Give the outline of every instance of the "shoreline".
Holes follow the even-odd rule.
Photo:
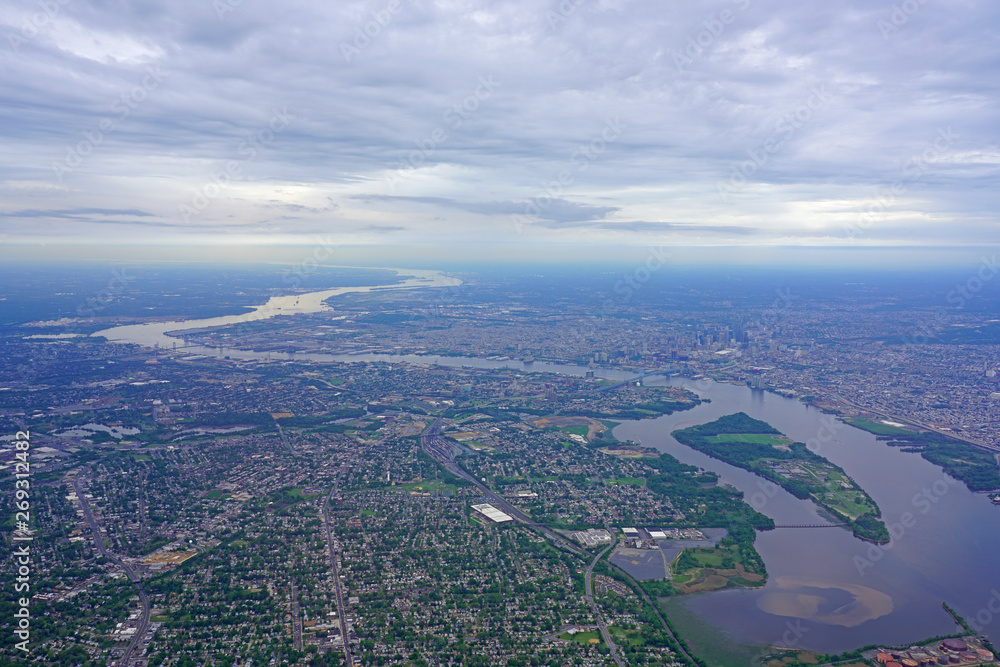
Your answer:
[[[183,332],[191,330],[230,326],[242,323],[266,320],[282,315],[308,314],[322,312],[334,309],[325,303],[328,299],[345,294],[404,289],[439,287],[457,287],[464,283],[462,279],[434,270],[389,269],[385,267],[362,267],[396,271],[397,277],[406,278],[401,282],[385,285],[348,286],[270,297],[265,303],[254,306],[248,312],[238,315],[227,315],[197,319],[173,319],[112,327],[91,333],[89,337],[104,337],[110,342],[121,342],[150,347],[175,345],[178,338],[183,338]],[[344,268],[363,268],[359,267],[339,267]]]

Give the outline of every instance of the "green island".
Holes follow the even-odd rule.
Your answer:
[[[693,392],[679,387],[637,387],[628,385],[613,391],[598,392],[581,404],[567,406],[560,410],[560,414],[581,416],[595,419],[638,420],[654,418],[680,411],[689,410],[708,400],[701,398]]]
[[[881,512],[877,505],[865,491],[839,467],[808,449],[803,443],[793,442],[770,425],[741,412],[722,417],[712,422],[676,431],[672,434],[678,441],[708,455],[735,466],[743,468],[774,482],[798,498],[810,499],[843,521],[859,538],[875,542],[888,542],[889,534],[881,518]]]
[[[702,399],[694,398],[688,401],[654,400],[635,404],[627,408],[613,408],[601,410],[580,410],[568,409],[563,412],[566,414],[578,414],[599,419],[634,420],[648,419],[671,414],[678,411],[688,410],[706,401]]]
[[[994,456],[989,452],[973,445],[942,434],[930,431],[918,431],[863,419],[847,419],[848,424],[874,434],[880,440],[886,440],[891,445],[907,447],[905,451],[919,452],[923,458],[940,467],[948,474],[966,484],[971,491],[991,491],[1000,489],[1000,474]]]

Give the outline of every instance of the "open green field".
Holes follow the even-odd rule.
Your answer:
[[[747,588],[763,586],[766,580],[762,564],[757,565],[746,559],[748,552],[738,544],[730,543],[711,548],[690,548],[682,551],[671,564],[672,580],[678,591],[683,594],[695,593],[736,587]]]
[[[640,648],[646,645],[646,641],[643,639],[641,631],[637,630],[628,630],[618,625],[611,625],[608,629],[612,637],[614,642],[620,646],[626,646],[634,648]]]
[[[492,448],[477,440],[468,440],[462,443],[465,446],[476,451],[480,451],[487,450],[491,452]]]
[[[817,499],[824,507],[851,520],[855,520],[862,515],[871,512],[871,505],[862,498],[855,494],[845,493],[829,493],[825,494],[821,494]]]
[[[290,494],[294,496],[299,497],[302,499],[309,499],[319,497],[324,494],[306,494],[303,487],[296,487],[290,490]]]
[[[738,434],[722,434],[706,438],[711,442],[719,443],[732,442],[742,442],[772,446],[788,446],[792,441],[782,435],[737,433]]]
[[[845,420],[851,425],[877,435],[886,435],[890,436],[897,435],[911,435],[916,432],[910,429],[897,427],[881,423],[863,419],[854,418]]]
[[[690,550],[691,553],[699,567],[706,567],[719,568],[723,567],[723,560],[725,553],[724,551],[716,548],[709,548],[705,549],[694,549]]]
[[[857,537],[876,541],[887,541],[890,535],[881,519],[881,510],[874,501],[839,467],[808,449],[804,444],[791,441],[769,424],[752,418],[742,412],[722,417],[713,422],[676,431],[672,434],[678,441],[713,457],[745,469],[774,482],[798,498],[810,499],[836,516],[842,517]]]
[[[606,479],[607,484],[622,486],[635,486],[640,487],[645,485],[645,478],[629,477],[621,477],[619,478]]]
[[[562,427],[558,430],[568,433],[582,436],[586,437],[589,431],[589,427],[584,425],[574,426]]]
[[[596,631],[578,632],[574,634],[568,633],[564,633],[558,636],[559,638],[567,641],[571,641],[582,644],[602,644],[603,642],[600,632],[595,630]],[[595,642],[591,640],[598,640]]]

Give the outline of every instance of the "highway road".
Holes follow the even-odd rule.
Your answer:
[[[504,500],[458,465],[454,459],[455,447],[446,441],[441,434],[440,419],[437,419],[419,435],[422,449],[454,475],[470,482],[493,504],[519,521],[535,529],[580,557],[590,557],[589,553],[582,550],[566,538],[535,522],[518,509]],[[603,621],[597,612],[596,603],[593,599],[591,583],[592,570],[601,557],[614,546],[614,543],[592,560],[585,574],[585,589],[588,599],[605,641],[618,665],[624,667]],[[655,604],[637,582],[619,567],[613,566],[635,584],[636,589],[642,598],[652,609],[657,616],[665,632],[678,643],[682,655],[693,664],[697,664],[692,657],[682,647]]]
[[[452,474],[473,484],[482,494],[486,500],[518,521],[540,532],[551,540],[578,556],[583,557],[587,554],[565,537],[534,521],[526,514],[490,489],[455,462],[455,446],[448,442],[441,434],[440,424],[441,420],[437,418],[420,436],[420,441],[423,451],[436,460]]]
[[[339,550],[336,546],[335,536],[333,532],[329,505],[332,498],[337,492],[336,483],[323,503],[324,524],[328,546],[331,572],[334,582],[338,616],[346,661],[345,664],[349,667],[354,664],[351,651],[345,602],[337,563]]]
[[[595,556],[588,567],[585,573],[585,592],[588,603],[590,606],[596,623],[609,650],[612,657],[619,667],[626,667],[620,656],[617,647],[614,642],[600,613],[593,595],[592,576],[593,570],[597,563],[607,552],[613,548],[615,543],[614,542]]]
[[[128,564],[119,557],[108,551],[101,534],[100,527],[81,486],[81,478],[90,473],[90,468],[85,468],[75,475],[73,481],[74,489],[80,501],[83,512],[92,532],[96,549],[101,556],[105,557],[119,565],[136,587],[140,602],[141,612],[136,631],[118,664],[124,666],[129,666],[136,646],[148,630],[149,626],[151,605],[148,595],[142,587],[140,579]]]
[[[285,434],[280,424],[276,418],[275,423],[278,433],[282,442],[289,452],[293,455],[295,454],[294,448],[292,447]]]

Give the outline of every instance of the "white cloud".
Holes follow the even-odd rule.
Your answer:
[[[917,231],[929,240],[946,228],[955,239],[974,242],[998,207],[999,120],[993,64],[1000,49],[993,36],[1000,8],[986,0],[945,7],[928,4],[886,40],[876,26],[885,11],[858,0],[802,5],[775,0],[713,2],[674,6],[617,0],[585,1],[552,25],[559,3],[522,0],[457,2],[401,0],[399,11],[385,18],[387,2],[299,3],[281,9],[242,1],[220,17],[206,1],[116,6],[68,2],[0,65],[0,189],[0,232],[18,235],[30,227],[10,213],[27,210],[148,210],[164,235],[178,222],[178,207],[230,160],[241,161],[240,174],[184,232],[214,234],[221,228],[294,235],[332,229],[349,237],[444,238],[465,242],[523,241],[503,219],[512,205],[545,193],[560,204],[529,235],[552,242],[645,242],[657,236],[715,242],[730,229],[732,242],[752,242],[739,229],[754,229],[753,243],[815,242],[823,233],[855,215],[876,190],[897,181],[908,159],[928,148],[942,127],[953,127],[959,139],[897,197],[872,241],[912,240],[904,221],[921,220]],[[116,128],[91,141],[90,153],[63,184],[53,178],[52,165],[111,118]],[[783,143],[723,200],[717,188],[778,133]],[[164,81],[123,114],[118,100],[141,83],[152,62],[164,71]],[[286,108],[293,117],[286,128],[248,153],[248,138],[261,135],[274,108]],[[130,226],[92,223],[93,238],[149,235],[152,224]],[[830,99],[787,133],[783,127],[819,85]],[[81,221],[56,218],[31,222],[53,236],[79,228]],[[617,116],[627,128],[620,137],[601,143],[602,127]],[[701,49],[680,72],[674,58],[701,39]],[[369,28],[349,63],[340,49]],[[12,11],[6,20],[15,34],[25,17]],[[599,145],[594,159],[580,161],[580,149]],[[734,18],[720,29],[715,21],[725,10]],[[483,78],[500,83],[483,95]]]

